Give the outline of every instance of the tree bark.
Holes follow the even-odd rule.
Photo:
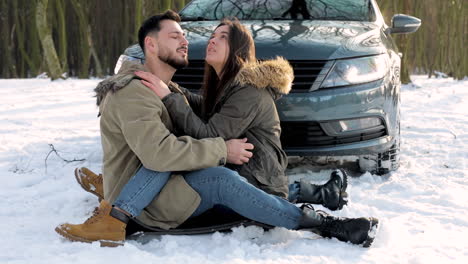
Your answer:
[[[61,0],[55,0],[55,4],[57,17],[58,32],[59,46],[58,44],[59,50],[59,58],[64,72],[68,72],[67,51],[67,35],[65,15],[65,3]]]
[[[175,10],[175,11],[179,12],[185,5],[185,0],[174,0]]]
[[[79,39],[80,45],[80,65],[78,73],[78,78],[85,78],[89,77],[89,73],[90,57],[91,55],[89,39],[88,21],[85,9],[80,1],[76,0],[71,0],[73,7],[78,18],[79,33],[80,35]]]
[[[21,64],[21,69],[19,74],[20,76],[24,76],[26,75],[24,67],[25,63],[30,70],[35,72],[35,66],[32,62],[29,55],[25,49],[24,43],[25,28],[23,27],[24,23],[24,19],[18,15],[18,3],[17,1],[13,1],[13,7],[14,19],[16,27],[16,41],[18,44],[17,46],[20,54],[20,58],[17,58],[16,62],[17,64]]]
[[[169,9],[171,9],[172,3],[172,1],[170,0],[161,0],[161,11],[164,12]]]
[[[39,36],[43,49],[44,57],[47,63],[48,69],[48,73],[53,80],[61,78],[63,73],[57,54],[47,20],[47,10],[48,0],[39,0],[36,9],[36,24]]]
[[[143,21],[142,17],[143,11],[143,0],[136,0],[135,3],[135,31],[134,38],[137,39],[138,39],[138,33],[139,29],[141,26]]]
[[[88,39],[88,43],[90,50],[91,55],[95,64],[96,70],[96,76],[99,77],[103,77],[103,72],[101,64],[98,56],[96,50],[95,50],[90,26],[88,24],[88,34],[87,32]]]
[[[399,40],[399,44],[401,51],[403,54],[403,56],[401,64],[401,81],[404,85],[405,84],[411,83],[411,80],[409,70],[408,49],[409,43],[407,34],[402,36],[400,36]],[[402,12],[406,13],[410,13],[410,8],[409,4],[407,0],[400,0],[401,6],[400,4],[400,8],[402,7],[404,11]]]

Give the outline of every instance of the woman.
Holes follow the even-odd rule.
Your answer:
[[[274,101],[290,91],[293,78],[293,70],[287,61],[281,58],[260,62],[256,61],[254,42],[249,31],[235,19],[224,19],[215,30],[210,39],[206,49],[206,60],[203,87],[203,96],[196,95],[181,87],[172,93],[166,85],[155,76],[147,72],[136,72],[135,74],[143,79],[142,83],[151,88],[163,101],[175,125],[185,134],[198,139],[212,137],[221,137],[227,139],[246,137],[255,147],[251,159],[242,165],[231,167],[255,186],[269,193],[288,199],[293,202],[305,202],[321,204],[332,210],[341,209],[347,202],[347,181],[345,171],[338,170],[333,172],[330,181],[322,186],[313,185],[305,181],[297,182],[288,187],[285,171],[287,164],[287,156],[281,147],[280,136],[281,131],[279,118]],[[190,106],[186,103],[187,98]]]

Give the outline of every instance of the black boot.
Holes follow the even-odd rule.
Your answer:
[[[374,218],[341,218],[332,216],[322,211],[315,211],[311,205],[302,206],[303,214],[300,224],[300,229],[307,229],[321,236],[329,238],[334,237],[341,241],[348,242],[355,244],[361,245],[364,247],[369,247],[373,241],[377,232],[378,224],[378,219]]]
[[[341,170],[334,170],[331,174],[330,180],[326,184],[322,185],[315,185],[303,179],[300,180],[299,185],[299,195],[296,203],[306,203],[319,204],[331,210],[341,210],[343,206],[347,204],[348,200],[347,199],[348,195],[346,191],[347,185],[347,175],[344,170],[340,169]]]

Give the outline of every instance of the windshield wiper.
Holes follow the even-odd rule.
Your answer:
[[[270,19],[274,20],[293,20],[291,18],[281,17],[274,17]]]
[[[306,19],[302,18],[293,18],[287,17],[289,18],[285,17],[274,17],[276,18],[272,18],[272,20],[287,20],[298,21],[302,21],[319,20],[325,20],[327,19],[316,17],[311,17]]]
[[[327,20],[340,21],[368,21],[366,20],[358,20],[354,18],[348,18],[341,16],[336,16],[334,17],[311,17],[307,19],[300,18],[276,17],[272,18],[272,20],[286,20],[303,21],[320,20],[329,21]]]
[[[188,17],[182,16],[181,19],[183,21],[208,21],[213,19],[208,19],[204,17],[199,16],[197,17]]]
[[[326,17],[317,19],[317,20],[336,21],[351,21],[364,22],[369,21],[364,19],[366,18],[361,19],[355,18],[350,18],[339,16],[335,17]]]

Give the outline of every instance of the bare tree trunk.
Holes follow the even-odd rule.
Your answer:
[[[27,25],[25,22],[25,16],[20,16],[18,13],[18,2],[13,0],[13,9],[14,17],[16,28],[16,37],[17,47],[21,56],[21,57],[17,59],[16,63],[18,63],[18,60],[24,61],[27,67],[26,69],[22,69],[20,75],[22,77],[28,77],[29,73],[33,75],[38,75],[38,64],[36,64],[26,49],[25,45],[25,36],[27,33]],[[28,46],[30,45],[29,38],[28,40]]]
[[[13,7],[12,12],[14,17],[14,21],[16,32],[16,42],[18,43],[17,47],[19,51],[21,56],[17,57],[16,59],[16,63],[20,68],[19,72],[19,76],[23,76],[26,75],[25,72],[25,64],[28,65],[28,68],[34,67],[33,66],[26,51],[25,52],[24,43],[24,29],[18,15],[18,3],[19,2],[15,1],[13,3]]]
[[[89,38],[88,21],[85,9],[80,1],[76,0],[71,0],[73,7],[78,18],[79,33],[80,35],[79,39],[80,47],[80,65],[78,73],[78,78],[87,78],[89,75],[89,70],[91,51],[90,52]]]
[[[101,64],[98,56],[94,47],[93,39],[92,38],[91,29],[89,25],[87,27],[88,34],[87,32],[88,40],[88,44],[90,48],[90,52],[92,57],[95,64],[96,70],[96,76],[99,77],[103,77],[103,73]]]
[[[185,5],[185,0],[174,0],[175,11],[179,12]]]
[[[161,11],[163,12],[169,9],[171,9],[172,3],[172,1],[170,0],[161,0]]]
[[[2,62],[0,66],[2,76],[7,78],[11,78],[16,76],[15,67],[15,61],[13,57],[13,48],[12,44],[11,39],[14,35],[15,27],[14,23],[12,23],[11,14],[11,3],[6,0],[0,0],[0,30],[1,34],[0,41],[0,49]]]
[[[67,34],[65,18],[65,3],[61,0],[55,0],[55,4],[57,17],[58,33],[59,43],[58,48],[59,46],[59,55],[60,61],[64,71],[66,72],[68,71],[67,52]]]
[[[465,41],[467,32],[464,32],[463,26],[463,22],[466,21],[466,15],[464,12],[468,11],[468,10],[464,10],[462,0],[457,0],[452,2],[452,12],[453,14],[452,19],[454,39],[450,52],[453,59],[453,64],[452,66],[454,71],[453,76],[457,79],[462,79],[464,76],[464,58],[466,61],[466,48],[465,46],[467,42],[463,42]],[[467,4],[465,4],[465,9],[466,9]]]
[[[135,3],[135,32],[134,37],[136,39],[138,39],[138,31],[143,21],[142,17],[143,11],[143,4],[144,6],[143,0],[136,0]]]
[[[57,54],[55,49],[54,44],[47,20],[47,8],[48,0],[39,0],[36,9],[36,24],[40,40],[42,44],[45,59],[47,63],[48,68],[48,72],[50,76],[53,80],[56,79],[61,78],[63,72],[61,68]]]
[[[27,19],[33,17],[36,11],[37,0],[24,0],[20,3],[22,3],[23,9],[27,10],[26,17],[22,17],[24,25],[27,29],[27,34],[28,44],[26,47],[26,49],[31,58],[32,62],[35,66],[30,73],[34,76],[38,74],[43,71],[41,67],[43,61],[42,57],[41,44],[37,28],[35,25],[35,19]],[[33,69],[36,69],[35,72]],[[27,4],[24,3],[27,2]]]
[[[399,39],[399,44],[401,51],[403,55],[401,66],[401,82],[405,84],[410,83],[411,83],[411,80],[409,70],[410,67],[408,57],[408,51],[409,51],[408,47],[409,45],[408,36],[404,35],[401,35]],[[404,3],[400,4],[400,9],[402,6],[404,14],[405,13],[409,13],[410,12],[410,8],[409,3],[407,0],[401,0],[400,3],[402,2]]]
[[[462,46],[465,46],[463,50],[461,58],[463,63],[463,67],[462,71],[460,75],[460,80],[462,77],[468,76],[468,52],[465,45],[468,43],[468,17],[466,14],[466,9],[468,8],[466,2],[462,2],[462,9],[464,14],[462,24],[462,36],[463,34],[462,42]]]

